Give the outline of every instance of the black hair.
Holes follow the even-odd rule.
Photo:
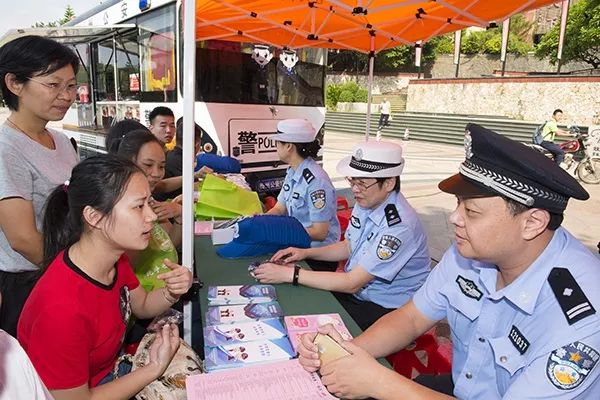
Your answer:
[[[559,113],[563,113],[564,112],[560,109],[556,109],[554,110],[552,115],[554,116]]]
[[[176,145],[180,147],[182,147],[183,141],[183,117],[181,117],[177,120],[176,125]],[[197,123],[195,123],[194,138],[195,142],[199,142],[205,132]]]
[[[108,155],[100,155],[87,158],[74,167],[68,185],[61,184],[54,189],[46,201],[44,209],[43,226],[44,256],[43,265],[44,269],[52,262],[59,252],[77,242],[84,231],[84,224],[83,211],[87,205],[103,214],[103,218],[110,217],[116,203],[121,199],[132,176],[136,173],[143,173],[133,162],[114,155]]]
[[[301,158],[305,159],[309,157],[314,158],[318,157],[318,153],[321,148],[318,138],[313,141],[308,143],[300,143],[288,142],[280,141],[281,144],[289,143],[294,145],[296,152]]]
[[[146,129],[143,130],[135,130],[128,133],[122,138],[116,151],[116,154],[128,160],[134,161],[143,145],[153,142],[157,143],[163,149],[163,143],[158,140],[155,136]]]
[[[131,119],[123,119],[112,126],[109,130],[106,137],[105,142],[105,146],[106,150],[110,153],[116,153],[123,138],[126,134],[132,131],[137,130],[144,130],[151,134],[150,130],[138,121]]]
[[[174,117],[174,113],[173,112],[170,108],[162,106],[158,106],[153,109],[149,114],[149,121],[151,125],[157,116],[169,116]]]
[[[375,178],[380,188],[382,187],[385,180],[392,178],[395,179],[394,188],[393,186],[393,191],[398,192],[400,191],[400,177],[398,176],[394,176],[396,177],[381,177]]]
[[[38,36],[29,35],[12,40],[0,48],[0,86],[3,98],[8,108],[14,111],[18,111],[18,96],[9,90],[6,84],[5,78],[8,73],[14,74],[16,81],[20,83],[26,83],[31,77],[48,75],[68,65],[71,65],[75,74],[77,74],[79,67],[79,60],[76,54],[68,47],[53,40]]]
[[[506,201],[507,207],[510,212],[512,216],[516,216],[532,208],[528,206],[518,202],[505,196],[499,196]],[[548,230],[555,231],[562,223],[564,216],[561,212],[561,214],[553,213],[548,211],[550,216],[550,218],[547,227]]]

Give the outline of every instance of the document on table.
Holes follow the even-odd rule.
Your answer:
[[[336,398],[327,391],[316,373],[309,373],[302,368],[297,359],[286,361],[209,373],[189,376],[186,380],[187,400],[239,400],[246,399],[269,400],[332,400]]]

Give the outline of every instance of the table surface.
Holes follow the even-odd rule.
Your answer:
[[[268,259],[268,256],[234,259],[226,259],[219,257],[216,253],[217,247],[213,246],[209,236],[195,236],[194,250],[197,278],[205,284],[199,293],[202,316],[201,321],[205,321],[204,315],[207,309],[207,292],[209,286],[226,285],[234,285],[257,284],[256,280],[248,274],[248,266],[252,261]],[[294,286],[290,284],[279,284],[275,285],[279,302],[286,316],[309,314],[315,314],[338,313],[341,317],[351,334],[356,338],[362,331],[342,306],[330,292],[303,286]],[[306,264],[302,263],[304,267],[308,268]]]

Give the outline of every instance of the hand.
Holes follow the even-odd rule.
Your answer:
[[[293,281],[294,267],[293,265],[279,265],[271,262],[267,262],[260,265],[254,270],[254,275],[257,280],[261,283],[290,283]]]
[[[292,247],[287,248],[279,251],[272,256],[270,261],[277,261],[283,259],[286,263],[290,263],[303,260],[307,257],[307,249],[304,249]]]
[[[377,389],[383,386],[382,381],[387,374],[388,370],[384,367],[366,351],[350,342],[340,341],[339,343],[348,351],[352,354],[331,362],[321,368],[322,383],[327,387],[328,391],[332,393],[337,397],[347,399],[360,399],[372,397],[377,398]]]
[[[183,195],[181,194],[175,197],[171,200],[172,203],[176,203],[182,205],[183,203]]]
[[[182,212],[182,208],[181,204],[174,202],[159,202],[155,201],[150,204],[153,210],[157,216],[157,219],[160,221],[166,220],[170,218],[175,218],[181,216]]]
[[[205,177],[206,175],[214,172],[213,169],[210,168],[206,166],[202,166],[201,169],[196,172],[195,173],[194,175],[195,179],[201,179]]]
[[[173,262],[165,258],[164,263],[171,271],[157,275],[157,278],[165,281],[168,294],[175,299],[177,299],[188,291],[192,284],[193,276],[191,271],[187,268]]]
[[[309,372],[316,372],[321,366],[321,364],[317,346],[313,343],[317,333],[325,334],[328,335],[339,343],[343,342],[344,340],[332,324],[328,324],[318,327],[318,332],[307,333],[302,335],[300,343],[298,347],[299,361],[303,368]]]
[[[179,335],[179,331],[177,325],[171,324],[165,324],[160,331],[156,332],[155,340],[153,342],[149,351],[149,361],[148,366],[156,368],[156,378],[162,376],[173,358],[180,344]]]

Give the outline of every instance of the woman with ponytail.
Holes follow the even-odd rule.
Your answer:
[[[293,216],[301,222],[312,240],[311,247],[318,247],[338,242],[340,238],[340,226],[337,217],[337,207],[335,190],[328,175],[316,161],[320,148],[315,129],[309,121],[301,119],[290,119],[279,122],[277,134],[269,138],[276,141],[278,155],[280,160],[290,165],[276,204],[267,214]]]
[[[150,206],[151,191],[145,174],[132,162],[112,155],[103,155],[86,159],[74,168],[70,180],[55,188],[48,198],[43,225],[45,270],[26,303],[18,327],[18,338],[46,386],[56,400],[129,399],[148,384],[162,375],[173,357],[179,344],[178,326],[166,325],[158,334],[150,353],[150,363],[111,382],[112,369],[118,356],[127,324],[132,313],[140,318],[149,318],[160,314],[173,305],[191,287],[192,275],[186,267],[164,260],[170,271],[159,276],[165,283],[165,287],[147,293],[140,285],[124,252],[141,250],[147,247],[153,224],[157,217]]]

